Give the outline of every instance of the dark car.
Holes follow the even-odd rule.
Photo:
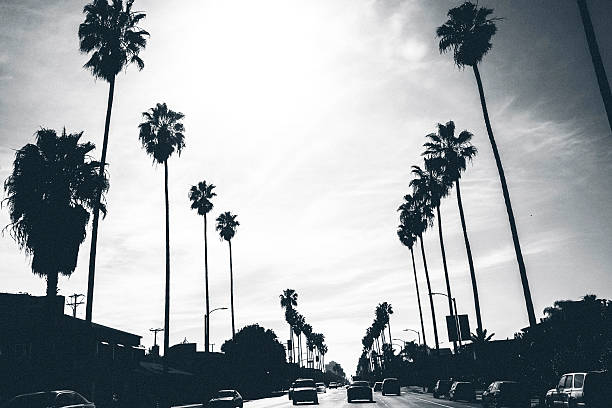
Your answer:
[[[237,391],[233,390],[221,390],[217,392],[215,397],[208,401],[208,407],[213,408],[243,408],[243,400],[241,396]]]
[[[373,389],[374,392],[378,392],[382,391],[382,388],[383,382],[375,382]]]
[[[474,388],[472,382],[454,382],[449,391],[449,399],[453,401],[457,401],[459,400],[471,402],[476,400]]]
[[[328,388],[330,389],[334,389],[338,388],[338,383],[334,382],[330,382]]]
[[[592,371],[594,372],[569,373],[562,376],[556,388],[549,390],[546,395],[545,400],[546,406],[550,408],[557,407],[574,407],[578,406],[588,408],[602,408],[609,407],[612,400],[612,377],[610,373],[606,371]]]
[[[318,393],[326,393],[326,388],[325,383],[321,382],[317,383],[316,384],[316,388]]]
[[[58,408],[62,407],[81,408],[95,408],[95,404],[90,402],[77,392],[66,390],[59,391],[41,392],[20,395],[15,397],[7,402],[2,408]]]
[[[366,400],[373,403],[373,394],[372,389],[366,381],[354,381],[347,389],[347,399],[349,403],[358,400]]]
[[[401,394],[399,380],[396,378],[387,378],[383,380],[382,389],[382,394],[383,396],[391,394],[400,396],[399,395]]]
[[[435,398],[439,398],[444,395],[444,396],[448,396],[451,387],[453,383],[451,380],[438,380],[435,385],[433,389],[433,397]]]
[[[495,381],[483,392],[482,397],[483,406],[486,408],[511,407],[511,408],[520,407],[520,408],[529,406],[529,401],[528,396],[524,388],[519,383],[512,381]]]
[[[314,380],[310,379],[299,379],[294,382],[293,387],[291,398],[294,406],[295,405],[300,402],[310,402],[314,404],[318,404],[317,389]]]

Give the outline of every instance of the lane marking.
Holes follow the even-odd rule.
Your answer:
[[[442,404],[437,402],[431,401],[421,398],[414,396],[413,397],[413,398],[426,402],[447,408],[459,408],[456,406],[454,406]],[[478,408],[471,405],[466,405],[468,404],[464,405],[462,406],[464,406],[472,408]]]

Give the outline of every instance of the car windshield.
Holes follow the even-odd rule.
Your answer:
[[[470,383],[457,383],[456,388],[457,389],[467,389],[471,388],[472,384]]]
[[[314,381],[312,380],[298,380],[297,382],[296,380],[295,386],[296,388],[309,387],[315,387]]]
[[[219,398],[234,397],[234,392],[230,390],[222,390],[217,393],[217,397]]]
[[[317,386],[325,386],[325,384],[323,383],[316,383]]]
[[[514,394],[519,392],[519,385],[518,383],[510,382],[503,382],[499,384],[500,391]]]
[[[365,381],[355,381],[353,384],[353,386],[364,386],[369,387],[369,384]]]
[[[398,380],[394,378],[390,378],[392,379],[385,379],[384,382],[388,384],[393,384],[398,382]]]
[[[51,405],[49,401],[50,401],[50,395],[46,393],[37,393],[35,394],[24,395],[16,397],[7,404],[5,408],[26,408],[39,406],[44,407]]]

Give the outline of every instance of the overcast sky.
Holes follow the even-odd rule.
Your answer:
[[[411,340],[414,336],[403,328],[420,328],[409,250],[396,240],[397,207],[409,189],[410,165],[420,165],[424,135],[435,130],[435,123],[454,120],[458,130],[469,129],[480,152],[463,177],[462,194],[479,288],[484,326],[500,340],[529,325],[499,180],[484,125],[473,72],[456,70],[449,55],[439,55],[434,29],[445,21],[445,12],[459,1],[361,0],[136,1],[135,7],[148,13],[142,24],[152,35],[143,56],[146,66],[140,73],[133,66],[117,77],[108,155],[111,188],[107,196],[108,212],[99,229],[94,321],[142,335],[145,347],[153,344],[149,328],[163,326],[164,290],[164,226],[163,167],[155,166],[139,145],[137,128],[142,112],[162,101],[185,114],[186,146],[183,154],[169,159],[169,180],[172,264],[171,345],[186,338],[203,348],[204,281],[203,260],[203,219],[189,208],[188,187],[203,179],[217,186],[212,217],[225,210],[237,213],[241,224],[233,243],[237,327],[258,322],[286,341],[289,332],[277,297],[284,288],[295,288],[299,294],[299,310],[313,327],[327,336],[328,356],[353,374],[361,349],[361,338],[373,319],[376,304],[385,300],[393,304],[392,337]],[[498,1],[481,1],[503,18],[481,70],[491,118],[507,177],[537,317],[557,299],[576,299],[588,293],[612,299],[612,191],[612,141],[575,0]],[[81,68],[88,58],[78,52],[77,30],[84,1],[1,1],[0,6],[0,180],[10,175],[15,150],[34,140],[33,133],[41,127],[85,132],[83,136],[101,149],[108,85]],[[451,285],[460,313],[468,313],[473,331],[476,325],[468,267],[454,192],[441,205]],[[29,261],[6,232],[0,239],[0,291],[44,295],[46,282],[30,272]],[[208,224],[211,307],[229,306],[228,247]],[[612,1],[588,0],[606,69],[612,75]],[[426,234],[425,243],[433,291],[446,291],[436,227]],[[73,276],[59,280],[60,294],[86,293],[90,229]],[[228,311],[217,311],[211,318],[211,341],[217,349],[232,334]],[[433,345],[432,327],[420,254],[416,254],[428,344]],[[447,341],[442,318],[448,311],[445,297],[434,298],[441,341]],[[8,224],[8,210],[0,210],[0,225]]]

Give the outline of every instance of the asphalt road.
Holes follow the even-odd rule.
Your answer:
[[[435,399],[429,394],[418,394],[402,390],[402,396],[382,396],[380,392],[374,392],[374,403],[364,402],[356,402],[349,404],[346,397],[346,389],[328,389],[326,393],[318,393],[319,405],[315,405],[304,403],[297,404],[297,407],[338,408],[397,408],[401,407],[414,408],[482,408],[481,403],[470,403],[454,402],[442,399]],[[293,408],[292,403],[286,395],[277,397],[245,402],[243,408]]]

